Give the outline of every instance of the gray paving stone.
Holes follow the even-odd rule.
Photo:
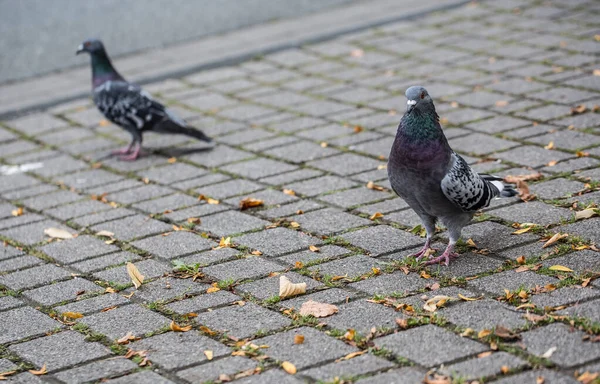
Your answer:
[[[203,271],[207,274],[221,280],[233,279],[234,280],[253,278],[269,274],[269,273],[283,270],[285,268],[271,261],[265,260],[259,257],[252,256],[247,258],[241,259],[219,264],[204,268]]]
[[[201,219],[200,229],[214,234],[221,237],[250,231],[263,228],[271,223],[267,221],[262,220],[247,214],[236,211],[225,211]]]
[[[136,262],[135,265],[146,280],[161,276],[165,273],[170,272],[172,269],[152,259],[146,259],[141,261]],[[93,274],[94,277],[100,280],[121,284],[131,284],[131,281],[126,270],[126,265],[120,266],[104,270]]]
[[[552,199],[568,197],[575,193],[584,189],[584,184],[574,181],[562,178],[559,178],[535,184],[530,187],[531,192],[543,199]]]
[[[43,381],[37,376],[35,376],[28,372],[24,372],[13,376],[9,376],[10,383],[25,384],[32,384],[45,383],[45,381]]]
[[[0,372],[5,372],[15,370],[18,368],[17,365],[6,359],[0,359]]]
[[[369,273],[371,273],[373,268],[381,268],[382,264],[379,260],[362,255],[357,255],[331,261],[311,267],[308,269],[322,275],[335,276],[346,276],[351,279]]]
[[[203,294],[179,301],[174,302],[165,306],[167,308],[179,314],[193,313],[202,312],[211,308],[228,304],[241,300],[241,297],[235,295],[227,291],[221,290],[216,292]]]
[[[202,266],[204,266],[221,262],[233,259],[235,257],[240,255],[239,251],[233,248],[223,248],[197,253],[189,256],[178,258],[176,259],[186,264],[194,264],[198,263]]]
[[[140,171],[139,173],[141,177],[164,184],[169,185],[175,182],[202,176],[208,173],[206,170],[184,163],[178,162],[166,166],[153,168],[148,170]]]
[[[508,306],[493,300],[481,300],[475,301],[460,303],[444,310],[443,315],[450,322],[467,328],[471,328],[476,330],[491,329],[499,325],[512,329],[525,327],[526,323],[522,313],[517,312],[513,310]]]
[[[105,197],[110,201],[114,201],[121,204],[131,204],[146,200],[171,194],[174,190],[163,186],[150,184],[148,185],[144,185],[137,188],[128,189],[123,191],[111,193]]]
[[[296,265],[296,262],[300,262],[304,264],[313,263],[319,261],[335,258],[352,252],[345,248],[337,246],[331,245],[320,246],[318,252],[314,252],[310,250],[306,250],[299,252],[294,253],[284,256],[278,258],[278,260],[282,261],[289,264],[293,266]]]
[[[55,307],[55,310],[60,313],[69,312],[74,312],[86,315],[114,306],[122,305],[131,302],[121,295],[116,293],[107,293],[102,295],[96,296],[88,299],[76,301],[62,306]]]
[[[330,361],[356,351],[356,349],[340,341],[326,335],[312,328],[302,327],[256,340],[263,344],[270,345],[268,355],[279,361],[289,361],[296,366],[300,370],[306,367],[322,362]],[[299,333],[305,337],[303,344],[294,344],[294,336]]]
[[[103,211],[98,213],[94,213],[84,216],[77,218],[71,219],[74,223],[83,227],[87,227],[92,225],[101,223],[133,215],[137,212],[128,209],[122,208],[117,208],[106,211]]]
[[[135,373],[124,376],[106,381],[104,383],[113,384],[170,384],[174,384],[174,382],[152,371],[140,371]]]
[[[449,331],[434,325],[427,325],[395,333],[375,340],[376,345],[390,350],[395,354],[409,359],[427,367],[432,367],[443,363],[447,363],[455,360],[482,352],[489,348],[477,342],[459,336]]]
[[[2,230],[0,231],[0,235],[10,238],[20,243],[27,245],[31,245],[43,241],[45,238],[44,230],[51,227],[65,230],[75,235],[76,231],[58,222],[51,220],[44,220],[29,224],[26,224],[18,227]]]
[[[5,272],[10,272],[21,269],[41,264],[44,262],[35,256],[26,255],[24,256],[11,258],[0,262],[0,271]]]
[[[31,288],[36,286],[66,279],[66,278],[70,277],[70,273],[64,269],[51,264],[45,264],[40,266],[39,266],[1,276],[0,277],[0,284],[4,285],[13,290],[21,290],[27,288]]]
[[[272,189],[266,189],[261,191],[255,192],[249,195],[253,198],[258,199],[263,201],[263,207],[276,206],[293,201],[300,201],[296,196],[289,195],[279,191]],[[232,205],[238,207],[241,199],[241,196],[225,200],[224,203]],[[255,210],[249,211],[251,212]]]
[[[0,297],[0,311],[4,311],[10,309],[22,306],[24,303],[17,299],[11,296],[2,296],[4,297]]]
[[[238,291],[250,294],[259,299],[265,300],[279,295],[280,276],[284,273],[275,273],[277,274],[272,274],[262,279],[240,285],[236,287],[236,293]],[[293,283],[301,283],[303,282],[307,284],[307,290],[313,289],[322,285],[320,282],[294,272],[286,272],[285,276],[289,278]]]
[[[171,212],[164,215],[167,218],[173,221],[178,222],[187,222],[187,218],[200,218],[204,217],[204,216],[231,209],[230,207],[222,204],[210,204],[206,203],[204,204],[196,205],[192,207],[187,208]]]
[[[382,164],[380,161],[348,153],[343,154],[309,162],[307,165],[343,176],[376,169],[378,165]]]
[[[258,179],[286,172],[292,171],[297,169],[297,167],[292,165],[265,158],[258,158],[258,159],[241,162],[222,167],[223,170],[229,172],[237,174],[254,179]]]
[[[356,383],[359,384],[411,384],[421,382],[426,376],[426,372],[414,367],[405,367],[396,370],[392,370],[369,377],[359,379]]]
[[[543,135],[534,137],[527,139],[528,141],[542,145],[546,145],[552,141],[556,148],[568,149],[569,150],[577,150],[581,148],[589,147],[598,144],[600,140],[597,136],[573,130],[560,130],[562,131],[557,131]]]
[[[20,216],[14,217],[8,217],[4,219],[0,223],[0,228],[4,229],[8,229],[20,226],[25,224],[37,222],[41,221],[45,219],[45,217],[34,213],[30,213],[24,209],[24,214]]]
[[[115,238],[126,241],[148,235],[167,232],[171,230],[171,226],[159,221],[137,214],[135,215],[126,217],[112,221],[97,224],[91,227],[93,231],[98,232],[102,230],[106,230],[115,234]]]
[[[510,291],[514,291],[520,288],[527,290],[535,288],[535,286],[539,286],[543,287],[548,284],[555,284],[559,281],[554,278],[534,273],[535,272],[528,271],[520,273],[511,270],[487,276],[470,281],[468,285],[500,296],[504,295],[504,289],[508,289]]]
[[[73,365],[107,356],[111,354],[110,350],[106,347],[98,343],[86,342],[83,335],[74,331],[65,331],[41,338],[8,347],[10,350],[27,360],[32,362],[35,366],[40,367],[45,364],[50,372]],[[62,352],[59,354],[55,353],[58,349]]]
[[[600,244],[600,235],[597,229],[600,222],[600,218],[590,218],[592,219],[582,220],[572,224],[561,226],[559,229],[564,232],[577,235],[587,239],[591,240],[597,244]]]
[[[16,256],[20,256],[24,254],[22,250],[14,247],[12,247],[7,244],[3,244],[3,245],[0,249],[0,260],[3,260],[15,257]]]
[[[388,361],[369,354],[356,357],[350,360],[346,360],[338,362],[334,362],[317,368],[312,368],[303,372],[305,374],[317,380],[328,381],[332,381],[336,377],[347,377],[367,374],[367,373],[393,367],[394,365]]]
[[[334,205],[344,208],[348,208],[364,204],[370,203],[390,197],[390,194],[386,192],[381,192],[365,188],[356,188],[322,196],[319,199],[328,203]]]
[[[93,200],[85,200],[70,204],[50,209],[45,210],[45,213],[58,219],[65,221],[77,217],[105,211],[112,209],[110,205]]]
[[[434,281],[421,278],[415,273],[410,273],[407,275],[402,272],[395,272],[391,274],[384,274],[350,284],[349,286],[372,295],[384,295],[388,296],[393,295],[407,295],[435,282],[435,279]]]
[[[423,240],[417,236],[411,234],[385,225],[379,225],[344,234],[341,237],[353,245],[367,250],[371,256],[377,256],[406,248],[410,248],[423,243]]]
[[[212,362],[177,372],[177,376],[190,382],[208,382],[216,380],[222,375],[232,376],[237,373],[255,368],[257,364],[256,362],[250,359],[239,356],[232,356]]]
[[[282,301],[279,303],[282,307],[299,309],[302,305],[304,303],[310,300],[322,303],[337,304],[349,301],[357,296],[357,293],[337,288],[331,288],[318,291],[310,294],[298,296]]]
[[[515,229],[490,221],[484,221],[486,222],[476,223],[465,227],[462,234],[462,239],[472,239],[479,249],[487,249],[493,252],[499,250],[520,244],[538,240],[538,237],[532,234],[527,233],[519,235],[512,235]],[[494,210],[494,214],[501,210]],[[505,209],[508,211],[510,207]]]
[[[302,228],[315,233],[323,235],[329,235],[356,227],[369,225],[371,221],[331,208],[326,208],[326,209],[310,212],[292,217],[292,219],[300,224]]]
[[[128,261],[135,262],[141,259],[141,257],[135,254],[127,252],[118,252],[98,257],[71,264],[70,267],[78,270],[84,273],[94,272],[112,266],[126,263]]]
[[[68,123],[49,114],[43,113],[36,113],[28,115],[7,122],[9,126],[13,127],[21,132],[29,135],[36,134],[62,127],[68,126]]]
[[[283,185],[291,183],[296,181],[301,180],[307,179],[322,175],[322,172],[314,170],[308,169],[301,169],[293,171],[274,176],[263,178],[260,180],[261,182],[273,185]]]
[[[527,362],[515,356],[505,352],[496,352],[491,355],[480,358],[468,360],[458,363],[450,365],[442,370],[442,373],[449,375],[453,375],[461,377],[467,380],[473,380],[502,374],[502,367],[507,367],[510,369],[515,370],[529,365]]]
[[[300,194],[311,197],[327,192],[349,188],[358,185],[358,184],[347,179],[331,175],[328,175],[286,185],[287,188],[291,189]]]
[[[146,284],[136,292],[136,296],[140,297],[146,302],[161,302],[170,300],[177,297],[182,297],[199,293],[204,291],[210,286],[191,279],[179,279],[168,277],[163,277]]]
[[[145,185],[141,182],[136,180],[128,179],[123,179],[123,180],[107,184],[103,184],[89,188],[85,186],[82,186],[81,189],[87,193],[91,194],[95,194],[99,196],[105,194],[112,193],[129,189],[137,187],[141,187]]]
[[[477,133],[475,133],[470,135],[458,138],[452,139],[449,142],[453,149],[460,152],[471,153],[478,155],[488,154],[512,148],[520,145],[519,143],[493,137]]]
[[[2,192],[2,196],[9,200],[22,200],[29,197],[46,193],[51,192],[58,190],[56,186],[45,184],[39,184],[17,189]]]
[[[595,298],[600,296],[600,290],[590,287],[583,288],[583,287],[577,285],[573,286],[563,287],[547,293],[538,294],[531,297],[530,301],[538,307],[540,308],[564,306],[564,305],[577,304],[581,301],[585,301],[591,298]],[[575,307],[570,311],[574,313],[577,311],[577,307]]]
[[[495,382],[497,384],[512,384],[535,383],[537,379],[541,377],[544,381],[545,384],[576,384],[579,382],[573,377],[545,369],[536,369],[538,370],[529,371],[505,378],[503,378]]]
[[[270,219],[282,218],[296,214],[300,211],[307,212],[318,209],[323,207],[323,205],[319,203],[313,201],[307,200],[299,200],[299,201],[289,204],[279,206],[279,205],[269,209],[260,211],[260,215]]]
[[[517,148],[511,149],[507,151],[495,154],[493,158],[497,158],[526,166],[535,168],[543,166],[547,164],[551,161],[558,161],[567,159],[573,156],[557,151],[546,150],[546,149],[534,146],[523,146]]]
[[[166,259],[173,259],[196,252],[204,250],[208,250],[218,245],[214,242],[197,235],[191,232],[183,231],[170,232],[168,236],[159,235],[136,241],[131,244],[138,248],[146,251],[150,253]]]
[[[307,249],[311,245],[319,245],[322,241],[318,238],[307,235],[299,231],[295,231],[287,228],[278,227],[248,234],[235,238],[234,242],[262,252],[265,257],[273,257],[300,250]]]
[[[361,334],[366,335],[372,327],[387,329],[392,329],[396,328],[395,319],[404,317],[401,313],[397,313],[394,309],[377,304],[368,302],[364,299],[360,299],[346,304],[342,304],[338,306],[340,312],[322,320],[329,326],[341,330],[354,329]]]
[[[272,369],[258,375],[254,375],[238,380],[239,384],[300,384],[305,382],[281,370],[276,369]]]
[[[261,185],[247,180],[239,179],[235,179],[220,183],[198,188],[195,192],[217,199],[222,199],[243,194],[248,194],[265,188]]]
[[[582,273],[589,272],[594,273],[600,270],[600,255],[594,251],[588,250],[583,250],[566,255],[561,257],[549,259],[543,262],[543,267],[549,267],[557,264],[565,266],[572,269],[578,273]]]
[[[538,201],[529,201],[531,202],[521,203],[507,207],[497,209],[490,211],[491,215],[499,217],[509,222],[526,223],[534,223],[540,225],[546,225],[556,223],[560,223],[562,219],[568,219],[572,217],[572,213],[567,209],[555,207]]]
[[[564,314],[575,317],[585,318],[589,319],[594,322],[600,323],[600,311],[598,305],[600,302],[599,300],[593,300],[585,303],[577,304],[573,306],[566,309],[560,311],[559,313]]]
[[[103,241],[97,238],[87,235],[83,235],[72,239],[62,240],[64,241],[50,243],[41,247],[40,250],[57,261],[64,264],[68,264],[79,261],[117,251],[119,248],[111,244],[107,244]]]
[[[139,203],[133,205],[133,207],[146,212],[155,213],[161,213],[199,204],[197,198],[180,193],[175,194]]]
[[[129,332],[140,336],[146,333],[166,327],[170,323],[169,319],[136,304],[132,304],[117,308],[113,310],[94,314],[90,316],[86,316],[80,319],[80,322],[89,326],[92,330],[105,335],[111,339],[117,339],[125,335]]]
[[[73,279],[22,292],[24,296],[29,299],[39,303],[45,306],[50,306],[63,301],[76,299],[81,292],[88,293],[93,293],[105,290],[104,289],[82,278]]]
[[[0,335],[0,343],[4,344],[44,333],[55,329],[61,326],[61,323],[57,322],[41,312],[37,311],[29,306],[14,309],[4,312],[0,312],[0,321],[3,325],[3,331]]]
[[[13,190],[28,189],[26,188],[32,187],[41,183],[39,180],[32,177],[26,174],[14,174],[12,175],[4,175],[0,176],[0,193],[2,193]]]
[[[238,338],[244,338],[249,337],[259,332],[266,332],[285,327],[291,324],[291,320],[275,312],[263,308],[253,303],[247,302],[242,306],[237,304],[207,312],[199,314],[195,321],[206,326],[213,330],[224,332]]]
[[[132,343],[132,348],[136,350],[149,350],[148,356],[150,360],[169,370],[180,368],[194,363],[207,361],[204,351],[208,350],[212,351],[215,357],[223,356],[231,352],[229,348],[205,336],[192,332],[169,332],[148,338]]]
[[[25,206],[39,211],[54,207],[60,205],[73,202],[79,200],[83,199],[83,196],[68,191],[62,190],[58,190],[58,191],[40,196],[36,197],[32,197],[24,200],[22,202]]]
[[[70,384],[75,384],[83,382],[94,382],[106,378],[110,378],[134,370],[139,367],[135,363],[130,360],[122,358],[111,358],[103,360],[90,363],[89,364],[57,373],[53,376],[65,383]]]
[[[339,153],[339,151],[331,147],[322,147],[318,144],[306,141],[299,141],[299,142],[288,145],[277,147],[264,151],[267,154],[294,163],[298,164],[329,156],[335,154]]]
[[[62,155],[51,159],[47,159],[43,161],[44,167],[31,171],[33,173],[47,178],[87,168],[88,164],[80,160],[74,159],[72,156]]]

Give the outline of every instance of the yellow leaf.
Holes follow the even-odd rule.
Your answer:
[[[303,268],[304,264],[300,261],[296,261],[294,267],[294,268],[299,269]]]
[[[431,274],[430,276],[426,271],[422,270],[420,273],[420,277],[425,279],[429,279],[431,278]]]
[[[372,266],[372,271],[374,275],[379,275],[381,272],[379,268],[373,267]]]
[[[297,371],[296,367],[290,362],[288,361],[284,361],[281,365],[282,368],[289,374],[294,375]]]
[[[374,214],[369,217],[369,219],[373,221],[374,220],[384,217],[384,215],[383,214],[379,212],[375,212]]]
[[[283,189],[283,193],[291,196],[295,196],[296,194],[296,192],[290,189]]]
[[[522,255],[516,258],[516,262],[520,265],[524,265],[526,263],[526,259],[524,255]]]
[[[217,332],[212,330],[209,328],[205,326],[200,326],[199,329],[202,332],[210,336],[213,336],[217,334]]]
[[[324,148],[328,147],[328,143],[326,142],[322,142],[321,141],[320,146]]]
[[[548,145],[544,146],[545,149],[550,150],[554,148],[555,146],[553,141],[550,141]]]
[[[213,286],[212,286],[208,288],[206,292],[209,293],[213,293],[221,290],[220,289],[220,288]]]
[[[384,191],[385,189],[384,187],[377,185],[372,181],[369,181],[366,186],[369,189],[380,191]]]
[[[545,248],[564,238],[568,237],[570,235],[566,234],[557,233],[551,237],[542,247],[543,248]]]
[[[477,355],[478,358],[482,358],[492,355],[493,352],[491,351],[485,351],[487,352],[483,352]]]
[[[205,349],[204,354],[209,361],[213,359],[213,351],[211,350],[206,350]]]
[[[294,221],[292,221],[291,223],[290,221],[290,226],[293,228],[299,228],[300,226],[300,224]]]
[[[63,312],[62,315],[67,318],[74,319],[78,319],[84,317],[83,314],[76,312]]]
[[[364,354],[368,352],[368,350],[362,350],[360,351],[352,352],[337,360],[335,361],[337,362],[345,360],[348,360],[353,358]]]
[[[19,207],[16,209],[11,211],[12,216],[18,217],[19,216],[23,215],[24,211],[24,209],[23,207]]]
[[[316,302],[312,300],[310,300],[304,303],[303,303],[299,311],[300,315],[304,316],[311,315],[318,318],[325,317],[332,315],[338,312],[339,310],[337,306],[331,304],[323,303]]]
[[[583,384],[590,384],[596,380],[600,375],[600,372],[590,373],[589,371],[585,371],[585,372],[577,377],[577,381],[581,382]]]
[[[199,195],[198,200],[203,200],[207,202],[209,204],[216,205],[220,204],[219,200],[213,199],[208,197],[204,195]]]
[[[567,267],[559,265],[554,265],[550,267],[549,268],[549,269],[554,271],[569,272],[573,272],[573,270]]]
[[[191,224],[201,224],[201,222],[200,218],[195,217],[191,217],[187,219],[187,222]]]
[[[117,344],[122,345],[128,344],[133,341],[138,340],[139,338],[134,336],[132,332],[128,332],[126,335],[118,339],[117,340]]]
[[[306,293],[306,283],[292,283],[285,275],[280,276],[279,289],[279,296],[281,299],[292,296]]]
[[[575,219],[578,220],[583,219],[587,219],[599,214],[600,210],[597,208],[588,208],[581,211],[576,212],[575,215]]]
[[[175,157],[172,157],[168,159],[167,162],[171,164],[172,164],[178,161],[177,160]]]
[[[467,297],[459,293],[457,296],[462,300],[467,301],[476,301],[482,299],[482,297]]]
[[[183,326],[183,327],[180,326],[173,321],[170,324],[170,329],[175,332],[186,332],[192,329],[192,325]]]
[[[558,162],[559,161],[554,160],[550,161],[548,164],[547,162],[547,166],[551,167],[555,166]]]
[[[309,248],[310,251],[315,252],[319,252],[320,250],[319,248],[313,245],[310,245]]]
[[[466,243],[469,247],[476,248],[477,248],[477,246],[475,242],[470,238],[466,241]]]
[[[45,375],[47,372],[47,368],[45,363],[44,363],[40,370],[29,370],[29,374],[30,373],[34,375]]]
[[[474,330],[471,328],[466,328],[460,335],[464,337],[471,336],[473,333],[474,335]]]
[[[249,197],[245,197],[247,198],[242,199],[239,203],[240,210],[245,210],[251,208],[260,206],[264,205],[264,201],[262,200]]]
[[[96,233],[97,236],[102,236],[111,238],[114,237],[114,233],[106,230],[102,230]]]
[[[136,289],[140,287],[142,284],[144,280],[144,276],[142,275],[134,264],[128,261],[126,265],[127,271]]]
[[[112,287],[108,287],[105,289],[105,293],[116,293],[116,292]]]
[[[44,230],[44,234],[52,238],[66,239],[70,239],[74,238],[73,234],[65,230],[51,227]]]
[[[231,237],[227,237],[227,238],[222,237],[220,240],[219,244],[217,247],[213,248],[214,250],[223,248],[232,247],[233,247],[233,245],[231,241]]]
[[[109,121],[105,119],[101,119],[99,123],[99,126],[105,127],[103,126],[109,126],[110,124],[110,122]]]
[[[526,227],[517,230],[513,232],[512,233],[512,234],[519,235],[527,232],[534,228],[532,227]]]
[[[303,344],[304,342],[304,336],[300,334],[296,334],[294,337],[294,344]]]
[[[252,250],[251,254],[257,256],[259,256],[263,254],[261,251],[257,250],[253,251]]]
[[[478,334],[478,338],[484,338],[492,334],[492,331],[487,329],[482,329]]]
[[[437,308],[443,307],[447,301],[451,300],[454,298],[448,296],[442,295],[437,295],[427,300],[423,307],[423,309],[429,312],[433,312],[437,310]]]
[[[355,329],[348,329],[346,333],[344,334],[344,338],[349,341],[350,341],[354,340],[356,333]]]

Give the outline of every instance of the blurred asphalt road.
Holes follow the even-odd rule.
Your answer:
[[[87,37],[101,37],[112,56],[120,55],[179,42],[236,29],[281,18],[295,17],[334,6],[359,1],[354,0],[87,0],[0,0],[0,83],[21,79],[79,65],[89,65],[88,57],[75,56],[76,47]]]

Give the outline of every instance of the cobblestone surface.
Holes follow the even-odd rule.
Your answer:
[[[7,382],[195,383],[200,382],[279,383],[418,383],[431,368],[464,384],[476,379],[492,383],[577,383],[577,374],[598,372],[600,321],[598,217],[575,221],[574,212],[598,203],[600,179],[600,6],[593,0],[553,1],[504,0],[473,3],[413,20],[399,21],[240,63],[148,85],[152,93],[216,139],[217,145],[210,150],[185,137],[145,136],[146,153],[133,164],[107,157],[109,149],[129,140],[120,129],[105,122],[87,98],[0,123],[0,165],[40,162],[42,167],[0,178],[0,369],[18,371]],[[464,230],[460,257],[449,266],[421,267],[404,258],[421,246],[417,216],[389,192],[385,164],[403,108],[405,88],[416,83],[429,88],[452,146],[478,170],[506,176],[541,172],[541,178],[529,182],[536,201],[497,200]],[[309,299],[337,305],[339,313],[323,319],[300,315],[297,310]],[[308,284],[306,295],[279,298],[279,277]],[[145,277],[142,286],[134,290],[125,263],[131,260]],[[49,239],[43,230],[54,226],[76,235],[73,239]],[[447,295],[445,306],[430,314],[423,305],[436,295]],[[240,211],[239,202],[248,197],[264,200],[264,205]],[[294,377],[280,368],[286,360],[299,370]],[[538,225],[524,234],[513,234],[524,222]],[[545,241],[558,232],[570,235],[544,247]],[[34,376],[26,371],[46,365],[48,375]],[[448,236],[442,230],[435,241],[438,249]],[[229,236],[232,247],[218,247]],[[130,333],[140,340],[118,340]],[[370,180],[384,189],[366,188]],[[181,334],[174,325],[192,328]]]

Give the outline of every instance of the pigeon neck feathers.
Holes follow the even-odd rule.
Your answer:
[[[124,79],[116,70],[113,66],[108,56],[104,50],[100,52],[95,52],[91,54],[92,78],[93,86],[96,87],[103,84],[107,81],[111,81],[118,80],[124,81]]]

